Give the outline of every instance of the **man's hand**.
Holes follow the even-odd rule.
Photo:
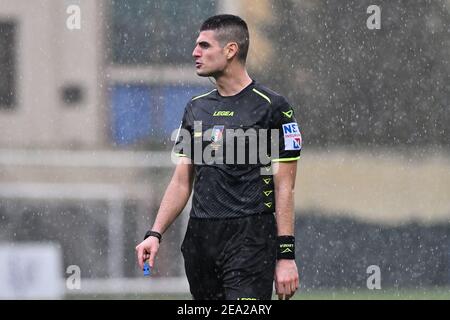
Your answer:
[[[299,277],[297,268],[295,260],[281,259],[282,260],[277,260],[275,272],[275,284],[276,292],[278,296],[279,300],[287,300],[291,298],[299,287]]]
[[[159,239],[153,236],[150,236],[138,245],[136,248],[137,257],[139,266],[140,266],[141,270],[143,269],[144,263],[149,258],[149,262],[150,268],[153,268],[155,258],[157,253],[159,249]]]

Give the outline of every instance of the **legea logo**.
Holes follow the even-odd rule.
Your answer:
[[[224,117],[234,116],[234,111],[215,111],[213,115],[214,116],[226,116]]]

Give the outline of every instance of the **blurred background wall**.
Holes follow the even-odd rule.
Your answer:
[[[51,243],[57,246],[62,258],[61,279],[67,278],[66,266],[79,265],[84,285],[80,290],[187,291],[180,248],[188,213],[188,208],[168,232],[160,253],[153,287],[144,284],[135,262],[134,247],[151,224],[173,169],[170,159],[171,133],[180,123],[184,106],[191,96],[211,90],[211,81],[196,76],[191,55],[201,21],[217,13],[234,13],[242,16],[249,23],[251,38],[248,66],[252,77],[286,96],[294,108],[303,133],[304,143],[296,184],[297,252],[302,288],[365,288],[368,265],[380,266],[383,287],[424,288],[450,285],[450,167],[448,126],[450,122],[449,102],[450,94],[450,1],[442,0],[405,3],[401,1],[311,1],[231,0],[203,1],[50,0],[28,1],[0,0],[0,241],[7,247],[25,243]],[[381,7],[381,29],[369,30],[365,24],[370,15],[366,10],[371,3]],[[80,10],[79,28],[71,26],[74,16],[73,5]]]

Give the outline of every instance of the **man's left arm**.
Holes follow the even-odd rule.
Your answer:
[[[295,261],[295,248],[293,243],[294,239],[294,222],[295,218],[294,211],[294,191],[297,165],[297,161],[277,162],[272,165],[278,166],[274,171],[275,196],[277,229],[278,234],[277,245],[277,259],[275,273],[275,286],[279,299],[288,299],[292,297],[298,288],[299,284],[299,277],[297,267]]]

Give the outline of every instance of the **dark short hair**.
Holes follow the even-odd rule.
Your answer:
[[[233,41],[238,44],[238,50],[237,57],[241,62],[245,63],[247,57],[249,45],[249,33],[247,25],[245,21],[241,18],[237,16],[228,14],[222,14],[213,16],[204,21],[200,29],[200,31],[212,30],[217,31],[217,39],[222,46],[229,42]]]

